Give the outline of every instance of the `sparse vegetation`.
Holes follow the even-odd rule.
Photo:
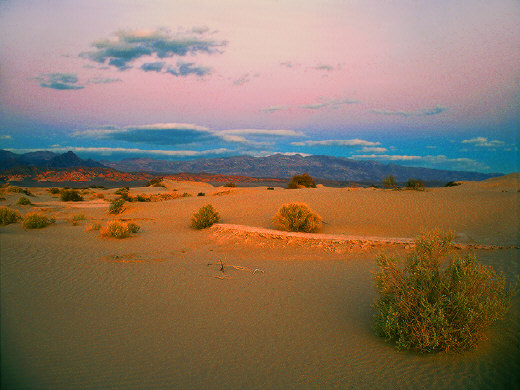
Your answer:
[[[65,188],[60,191],[60,198],[61,200],[66,202],[71,201],[77,202],[78,201],[83,201],[84,199],[78,191],[79,190],[71,189],[65,189]]]
[[[200,192],[196,195],[199,196],[205,196],[205,193],[201,192]]]
[[[230,182],[228,183],[227,183],[223,186],[225,187],[229,187],[233,188],[237,186],[236,185],[234,182]]]
[[[321,225],[321,217],[317,214],[312,212],[310,208],[304,203],[290,203],[282,205],[273,219],[274,225],[278,228],[286,231],[301,232],[307,232],[307,233],[320,231]]]
[[[23,196],[19,198],[17,202],[18,205],[28,205],[32,204],[31,200]]]
[[[406,188],[411,190],[424,191],[426,187],[426,185],[424,181],[412,178],[409,178],[406,184]]]
[[[274,190],[274,187],[267,187],[267,190]]]
[[[73,226],[78,226],[82,220],[83,221],[86,220],[86,216],[83,214],[75,214],[77,215],[73,215],[70,221],[71,222]]]
[[[459,186],[463,183],[454,181],[448,181],[450,182],[446,183],[444,187],[450,187]]]
[[[150,197],[143,194],[138,194],[134,199],[138,202],[151,202],[151,198]]]
[[[123,212],[124,210],[124,206],[125,200],[121,198],[114,200],[109,207],[108,213],[111,214],[119,214]]]
[[[316,185],[314,181],[311,176],[306,173],[301,174],[303,175],[296,175],[292,177],[288,184],[288,189],[307,188],[316,188]]]
[[[132,199],[129,195],[129,187],[123,187],[115,191],[116,196],[117,195],[120,195],[121,199],[125,200],[126,201],[132,201]]]
[[[389,189],[398,189],[397,183],[395,177],[391,174],[383,178],[383,187]]]
[[[4,206],[0,206],[0,225],[4,226],[9,224],[19,222],[22,218],[22,217],[19,212],[8,207]]]
[[[120,239],[130,237],[133,233],[137,233],[139,230],[139,226],[134,223],[127,223],[117,220],[109,221],[105,227],[100,229],[100,236],[105,237],[111,237]]]
[[[60,189],[56,187],[50,187],[48,190],[50,194],[55,195],[60,194]]]
[[[8,186],[7,188],[9,192],[16,193],[20,193],[24,194],[28,196],[34,196],[28,189],[20,188],[22,187],[12,186]]]
[[[148,187],[165,187],[163,183],[162,184],[163,177],[155,177],[148,181],[146,185]]]
[[[208,204],[200,208],[192,217],[191,222],[191,226],[195,229],[203,229],[211,226],[219,221],[220,217],[218,213],[215,209],[212,204]]]
[[[22,222],[23,229],[36,229],[43,228],[51,224],[55,223],[55,218],[48,218],[46,215],[38,213],[30,213],[25,216]]]
[[[479,264],[474,255],[456,256],[452,253],[452,236],[434,231],[419,237],[416,241],[415,250],[405,259],[403,267],[399,265],[397,259],[382,254],[376,259],[381,271],[375,275],[376,286],[379,296],[374,305],[377,312],[375,319],[375,327],[376,333],[396,342],[398,348],[423,352],[448,351],[462,351],[470,349],[485,337],[485,332],[493,322],[503,318],[510,306],[512,296],[517,292],[516,286],[506,286],[506,279],[502,274],[497,275],[492,268]]]
[[[96,231],[100,230],[102,226],[101,225],[100,223],[93,223],[85,226],[85,231]]]

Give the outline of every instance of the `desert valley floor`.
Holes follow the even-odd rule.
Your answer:
[[[412,238],[429,229],[453,230],[456,243],[495,245],[502,249],[475,250],[478,260],[513,279],[520,273],[520,198],[518,174],[447,188],[429,188],[425,191],[397,191],[366,188],[267,189],[214,187],[205,183],[167,181],[166,188],[131,188],[130,194],[173,193],[193,195],[160,202],[129,202],[124,213],[109,217],[107,200],[116,199],[115,190],[89,189],[83,202],[62,202],[43,188],[33,188],[32,205],[16,206],[20,194],[5,194],[0,206],[11,206],[23,214],[38,210],[56,218],[56,223],[45,228],[25,231],[19,223],[0,227],[2,367],[2,386],[7,389],[340,389],[506,389],[520,386],[520,300],[517,296],[507,317],[495,325],[476,350],[461,354],[443,353],[424,355],[400,351],[373,333],[373,315],[375,258],[381,250],[401,256],[411,249],[404,245],[355,245],[241,233],[239,229],[226,231],[214,227],[198,231],[190,228],[190,216],[203,205],[211,202],[221,215],[221,223],[273,229],[272,218],[284,202],[305,202],[324,219],[322,234]],[[140,232],[128,239],[100,238],[98,231],[87,231],[86,225],[106,222],[111,219],[131,220],[140,225]],[[74,227],[69,220],[80,213],[87,218]]]

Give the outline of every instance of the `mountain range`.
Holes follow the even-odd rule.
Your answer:
[[[380,182],[382,178],[391,174],[399,181],[407,181],[410,177],[430,182],[441,182],[463,180],[482,180],[492,177],[502,175],[499,173],[489,174],[474,172],[441,170],[417,167],[411,167],[392,164],[384,164],[373,161],[360,161],[347,158],[318,155],[309,156],[276,154],[265,157],[242,156],[182,161],[173,161],[157,160],[149,158],[130,158],[119,161],[113,161],[101,160],[103,164],[118,170],[132,172],[151,172],[163,174],[170,174],[182,172],[202,172],[216,174],[241,175],[256,177],[289,178],[297,174],[307,173],[316,178],[345,182],[351,181],[364,182]]]
[[[420,179],[429,182],[441,182],[465,180],[482,180],[492,177],[502,175],[500,173],[488,174],[476,172],[441,170],[417,167],[411,167],[394,164],[384,164],[373,161],[360,161],[347,158],[317,155],[306,156],[277,154],[265,157],[240,156],[208,159],[199,159],[184,161],[170,161],[147,158],[129,158],[118,161],[103,160],[98,162],[91,159],[83,160],[71,151],[61,154],[45,151],[32,152],[23,154],[18,154],[0,149],[0,171],[14,173],[18,171],[54,169],[93,168],[109,168],[122,172],[138,172],[159,175],[177,174],[181,173],[246,176],[257,178],[268,178],[287,179],[297,174],[307,173],[317,179],[341,182],[380,182],[382,178],[391,174],[400,182],[413,178]]]

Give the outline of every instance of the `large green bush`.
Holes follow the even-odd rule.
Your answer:
[[[19,198],[17,202],[18,205],[28,205],[32,204],[31,200],[23,196]]]
[[[306,173],[305,173],[301,175],[296,175],[292,177],[288,184],[288,189],[307,188],[316,188],[316,185],[314,181],[311,176]]]
[[[207,204],[198,210],[192,217],[191,222],[191,226],[195,229],[203,229],[211,226],[219,221],[220,217],[218,213],[215,209],[212,204]]]
[[[485,332],[493,322],[502,318],[510,307],[511,298],[516,292],[516,287],[506,286],[506,279],[502,274],[497,275],[492,268],[479,264],[474,255],[457,256],[452,253],[452,235],[435,232],[421,235],[416,241],[415,250],[404,260],[404,265],[400,265],[397,259],[381,254],[377,259],[380,270],[375,276],[376,286],[379,296],[374,305],[376,310],[375,323],[376,333],[396,342],[398,348],[423,352],[448,351],[462,351],[470,349],[485,337]]]
[[[321,217],[317,214],[313,213],[309,207],[304,203],[291,203],[282,205],[273,219],[273,222],[276,227],[283,230],[297,232],[316,232],[320,230],[321,226]]]
[[[5,206],[1,206],[0,209],[0,225],[6,225],[20,221],[22,217],[19,212],[15,210]]]

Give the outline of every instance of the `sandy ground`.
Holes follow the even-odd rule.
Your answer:
[[[170,192],[175,189],[195,196],[154,203],[131,203],[119,219],[134,220],[142,229],[134,237],[122,240],[100,238],[96,231],[85,231],[85,224],[108,222],[107,202],[96,197],[101,192],[107,200],[115,198],[114,190],[93,190],[82,203],[63,203],[43,189],[34,189],[33,206],[15,206],[19,194],[7,194],[0,205],[10,205],[24,213],[41,209],[58,223],[41,230],[24,231],[18,223],[0,228],[1,286],[2,388],[19,389],[222,389],[241,388],[264,389],[364,388],[383,389],[488,389],[515,388],[520,384],[520,303],[517,297],[507,318],[493,327],[487,340],[477,350],[462,354],[421,355],[400,351],[373,334],[371,302],[376,298],[372,279],[376,255],[383,250],[401,255],[408,251],[401,246],[343,248],[334,244],[310,245],[306,241],[224,233],[212,228],[197,232],[189,227],[190,216],[205,203],[212,203],[222,216],[222,222],[273,230],[272,218],[281,204],[291,201],[304,201],[324,218],[323,234],[413,238],[422,230],[436,228],[453,230],[458,241],[491,245],[520,246],[518,176],[477,183],[465,183],[458,187],[429,189],[425,192],[326,188],[293,190],[257,188],[216,188],[204,183],[167,183],[167,188],[133,188],[129,194]],[[519,249],[476,251],[479,260],[512,278],[520,273]],[[88,219],[73,227],[69,218],[82,213]]]

